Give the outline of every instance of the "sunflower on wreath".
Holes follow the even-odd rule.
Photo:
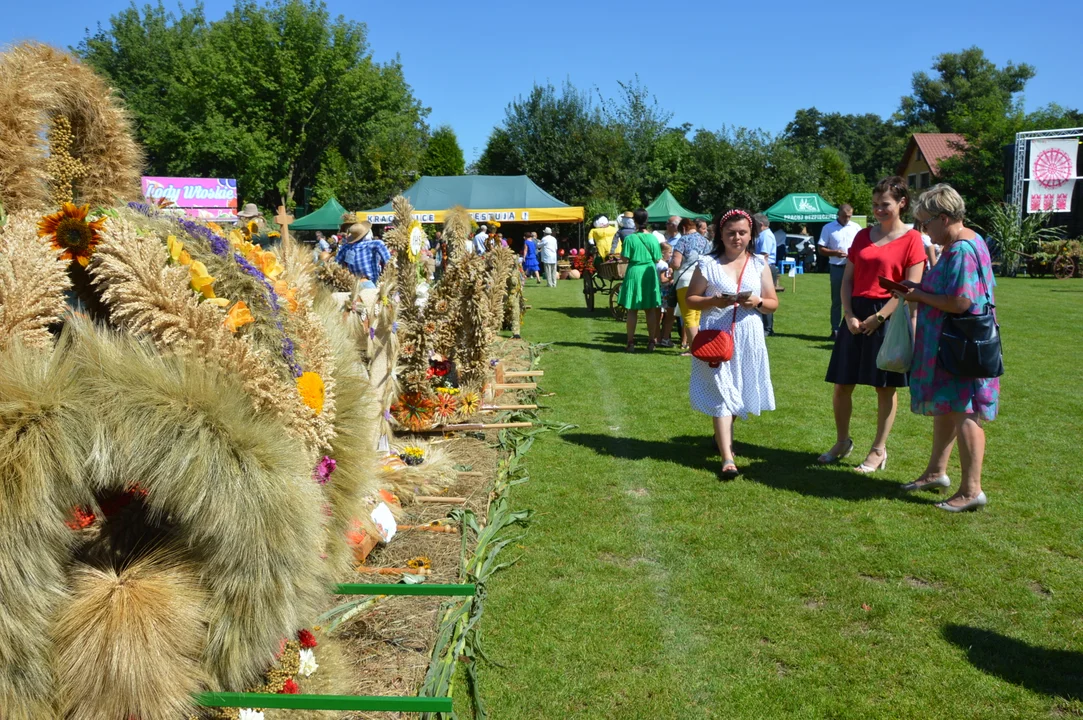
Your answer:
[[[100,234],[104,229],[107,218],[103,217],[88,222],[89,205],[78,206],[70,202],[64,202],[58,212],[44,216],[38,223],[38,237],[48,238],[53,247],[61,252],[60,259],[77,261],[82,268],[87,266],[90,258],[101,241]]]
[[[475,415],[480,409],[480,399],[478,393],[470,391],[462,393],[460,398],[459,407],[460,416],[465,419]]]

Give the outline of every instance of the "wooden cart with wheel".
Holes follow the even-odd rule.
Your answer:
[[[585,302],[588,310],[593,311],[595,306],[595,296],[600,293],[609,297],[608,303],[611,315],[617,320],[622,321],[626,318],[626,310],[618,304],[619,289],[627,269],[627,260],[620,258],[614,260],[597,263],[595,272],[585,272],[583,276]]]
[[[1059,280],[1068,279],[1074,277],[1076,270],[1076,263],[1068,252],[1068,241],[1065,240],[1050,263],[1042,263],[1043,267],[1035,267],[1034,273],[1040,277],[1044,276],[1047,267],[1051,269],[1054,277]],[[1014,250],[1010,251],[1028,260],[1034,261],[1037,259],[1032,255]],[[1030,272],[1030,266],[1027,271]]]

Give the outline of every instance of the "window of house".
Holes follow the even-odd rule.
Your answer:
[[[931,184],[930,181],[930,172],[924,172],[920,174],[920,188],[923,189],[929,188]]]
[[[910,174],[907,178],[908,185],[912,188],[917,188],[917,181],[918,179],[916,174]]]
[[[924,158],[921,150],[919,149],[915,152],[917,152],[917,160],[920,162],[924,162]]]

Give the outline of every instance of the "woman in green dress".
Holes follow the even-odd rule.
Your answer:
[[[661,259],[661,249],[657,237],[647,231],[648,212],[641,208],[634,212],[633,217],[637,232],[626,237],[622,243],[621,256],[629,261],[625,275],[620,287],[618,301],[620,305],[628,310],[626,325],[627,329],[627,341],[626,352],[635,352],[635,332],[639,310],[645,311],[648,328],[647,351],[653,351],[659,327],[661,299],[659,278],[656,266]]]

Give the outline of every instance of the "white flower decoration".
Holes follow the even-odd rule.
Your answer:
[[[252,709],[241,709],[239,715],[239,720],[266,720],[263,712]]]
[[[319,668],[312,649],[301,649],[300,654],[299,673],[307,677],[311,676]]]

